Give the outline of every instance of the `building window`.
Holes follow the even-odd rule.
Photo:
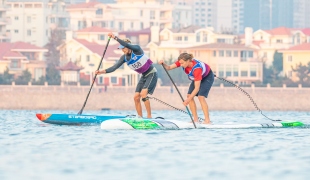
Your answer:
[[[140,16],[143,17],[143,10],[140,10]]]
[[[182,36],[178,36],[174,39],[177,41],[182,41]]]
[[[241,61],[246,61],[247,59],[247,51],[241,51]]]
[[[31,30],[27,30],[27,36],[31,36]]]
[[[19,20],[19,17],[17,16],[14,17],[15,20]]]
[[[114,22],[112,20],[110,23],[110,27],[113,28],[114,28]]]
[[[140,24],[140,29],[144,29],[144,26],[142,21]]]
[[[250,76],[252,77],[256,77],[257,75],[257,70],[256,72],[257,66],[255,65],[251,65],[250,68]]]
[[[96,15],[102,15],[103,14],[103,10],[101,9],[97,9],[96,11]]]
[[[150,13],[150,19],[155,19],[155,11],[151,10]]]
[[[225,39],[217,39],[217,43],[225,43]]]
[[[277,38],[276,43],[283,43],[283,40],[282,39],[278,39]]]
[[[25,4],[25,8],[32,8],[32,4]]]
[[[248,51],[248,57],[253,58],[253,51]]]
[[[238,65],[234,65],[233,68],[233,75],[234,77],[238,77],[239,75],[239,70]]]
[[[230,65],[226,65],[226,77],[231,77],[232,75],[232,68],[231,70],[232,66]]]
[[[15,34],[16,33],[20,32],[18,30],[14,30]]]
[[[224,57],[224,50],[220,50],[219,53],[219,57]]]
[[[238,57],[239,55],[238,51],[234,51],[234,57]]]
[[[208,42],[208,34],[204,32],[203,35],[203,42]]]
[[[131,23],[131,29],[135,28],[134,27],[134,23],[132,21]]]
[[[21,65],[20,60],[16,59],[12,59],[10,64],[10,68],[17,69],[17,68],[21,68]]]
[[[31,16],[27,16],[27,22],[30,23],[31,23]]]
[[[119,30],[122,30],[123,32],[123,22],[119,22]]]
[[[184,41],[188,41],[188,36],[185,36],[184,39]]]
[[[86,61],[89,62],[90,60],[90,56],[88,55],[86,55]]]
[[[232,51],[228,50],[226,52],[226,57],[231,57],[231,52]]]
[[[98,40],[105,40],[105,35],[98,35]]]
[[[113,84],[117,84],[117,77],[113,76],[111,78],[111,83]]]
[[[288,62],[292,62],[292,55],[289,55],[288,58]]]
[[[213,53],[213,57],[216,57],[216,52],[218,51],[214,50]]]
[[[196,36],[196,42],[200,42],[200,33],[197,33]]]
[[[247,77],[248,75],[248,71],[241,71],[241,76],[243,77]]]
[[[219,77],[224,77],[224,65],[219,65],[218,67]]]

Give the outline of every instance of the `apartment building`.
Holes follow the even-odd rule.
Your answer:
[[[226,78],[237,83],[249,84],[249,83],[257,81],[262,81],[262,62],[259,58],[259,49],[251,44],[236,44],[237,36],[229,34],[221,34],[217,33],[211,28],[203,28],[196,26],[190,26],[180,29],[168,29],[166,28],[161,30],[157,27],[151,28],[151,41],[148,45],[150,52],[150,58],[155,62],[159,60],[176,60],[180,53],[185,52],[192,53],[194,57],[210,65],[217,76]],[[252,37],[250,33],[246,35],[251,37]]]
[[[310,8],[310,1],[308,0],[294,0],[294,20],[293,25],[294,23],[294,28],[309,28],[310,26],[310,20],[309,16]]]
[[[0,42],[7,42],[9,41],[9,37],[7,36],[6,29],[7,29],[6,27],[8,22],[7,21],[7,15],[6,17],[7,11],[6,0],[0,0]]]
[[[296,82],[300,80],[298,77],[296,72],[294,72],[294,68],[295,70],[298,65],[308,66],[308,65],[310,62],[310,42],[306,42],[308,43],[304,43],[297,45],[285,50],[281,50],[280,52],[283,53],[283,69],[284,75]]]
[[[179,48],[185,48],[199,45],[215,43],[224,43],[233,44],[235,39],[236,39],[236,35],[226,34],[220,34],[215,32],[213,28],[204,28],[197,26],[190,26],[182,28],[174,29],[163,28],[161,31],[159,27],[151,27],[151,41],[147,47],[150,48],[150,55],[151,59],[155,61],[163,59],[177,58],[179,54]]]
[[[107,4],[103,4],[97,1],[91,1],[79,4],[70,5],[66,9],[70,15],[71,23],[71,27],[74,31],[88,27],[97,26],[112,29],[118,31],[134,31],[141,30],[155,26],[162,28],[182,27],[190,25],[192,22],[191,13],[191,9],[186,3],[174,4],[168,0],[164,0],[160,1],[156,0],[150,0],[146,1],[142,0],[138,0],[134,1],[130,0],[119,0],[115,3]]]
[[[7,26],[7,31],[12,42],[21,41],[33,44],[39,46],[44,46],[47,44],[50,33],[52,29],[57,28],[64,31],[67,29],[69,22],[68,15],[65,10],[65,3],[60,0],[52,0],[54,1],[44,0],[40,1],[34,0],[19,1],[13,0],[7,0],[7,5],[8,9],[7,14],[9,22]]]
[[[65,66],[70,62],[72,62],[78,66],[84,68],[80,70],[80,75],[81,79],[88,80],[92,80],[95,74],[94,73],[97,68],[98,67],[104,52],[108,39],[107,33],[112,32],[118,35],[118,33],[112,30],[104,28],[98,27],[91,27],[89,28],[82,29],[75,32],[67,31],[66,37],[66,41],[58,47],[60,54],[60,58],[61,66]],[[97,85],[122,86],[135,86],[138,82],[139,75],[128,67],[129,66],[124,65],[114,72],[112,73],[97,76]],[[113,39],[111,39],[102,63],[101,69],[105,69],[114,65],[119,59],[123,53],[119,48],[118,50],[119,43]],[[76,79],[76,75],[72,73],[72,77],[67,77],[70,75],[66,74],[66,79]]]
[[[192,0],[171,0],[172,5],[173,3],[172,19],[173,17],[172,28],[180,28],[189,26],[193,24],[193,19]]]
[[[284,27],[293,28],[294,26],[294,7],[298,4],[293,2],[297,0],[261,0],[253,1],[243,0],[244,6],[244,26],[247,27],[252,27],[255,31],[261,29],[271,29],[282,26]]]
[[[204,27],[213,27],[215,31],[229,33],[227,32],[238,34],[236,33],[243,32],[244,27],[243,24],[243,0],[195,0],[191,1],[193,20],[193,25]]]
[[[15,76],[16,77],[22,74],[22,70],[23,71],[27,69],[32,75],[32,79],[36,80],[37,81],[43,76],[45,76],[46,72],[46,64],[44,60],[43,61],[44,52],[45,54],[48,50],[31,44],[30,43],[20,42],[16,42],[12,43],[8,42],[3,42],[1,43],[0,44],[0,73],[2,73],[8,68],[10,74],[14,74]]]

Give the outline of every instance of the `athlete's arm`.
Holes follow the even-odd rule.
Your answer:
[[[194,81],[194,85],[195,87],[191,94],[190,94],[189,98],[190,100],[194,98],[199,91],[201,83],[201,80],[197,81]]]
[[[120,39],[116,36],[115,38],[119,43],[125,47],[134,51],[135,52],[137,52],[141,50],[141,47],[138,45],[133,45],[124,41]]]
[[[177,68],[176,64],[173,64],[169,65],[165,64],[163,60],[161,60],[157,63],[160,64],[162,64],[166,70],[171,70]]]
[[[110,73],[113,72],[121,66],[123,66],[121,65],[125,62],[124,59],[125,55],[122,55],[118,61],[112,66],[104,70],[106,73]]]

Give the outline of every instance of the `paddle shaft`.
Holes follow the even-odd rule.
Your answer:
[[[162,65],[165,71],[169,77],[174,86],[182,100],[183,103],[184,101],[184,100],[179,90],[174,82],[172,78],[166,69],[162,63]],[[192,115],[191,115],[189,110],[187,106],[186,105],[186,109],[190,117],[195,128],[196,128],[196,126],[192,117]]]
[[[85,100],[82,108],[78,113],[79,115],[82,114],[83,110],[84,109],[86,104],[91,91],[93,86],[96,79],[97,74],[95,74],[95,75],[92,82],[90,89]],[[100,68],[104,57],[108,46],[111,38],[109,37],[107,44],[106,44],[104,52],[98,67],[97,70],[97,72]]]

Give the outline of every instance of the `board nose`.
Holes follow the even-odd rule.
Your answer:
[[[40,118],[42,118],[42,114],[36,114],[36,116],[39,120],[43,120]]]

